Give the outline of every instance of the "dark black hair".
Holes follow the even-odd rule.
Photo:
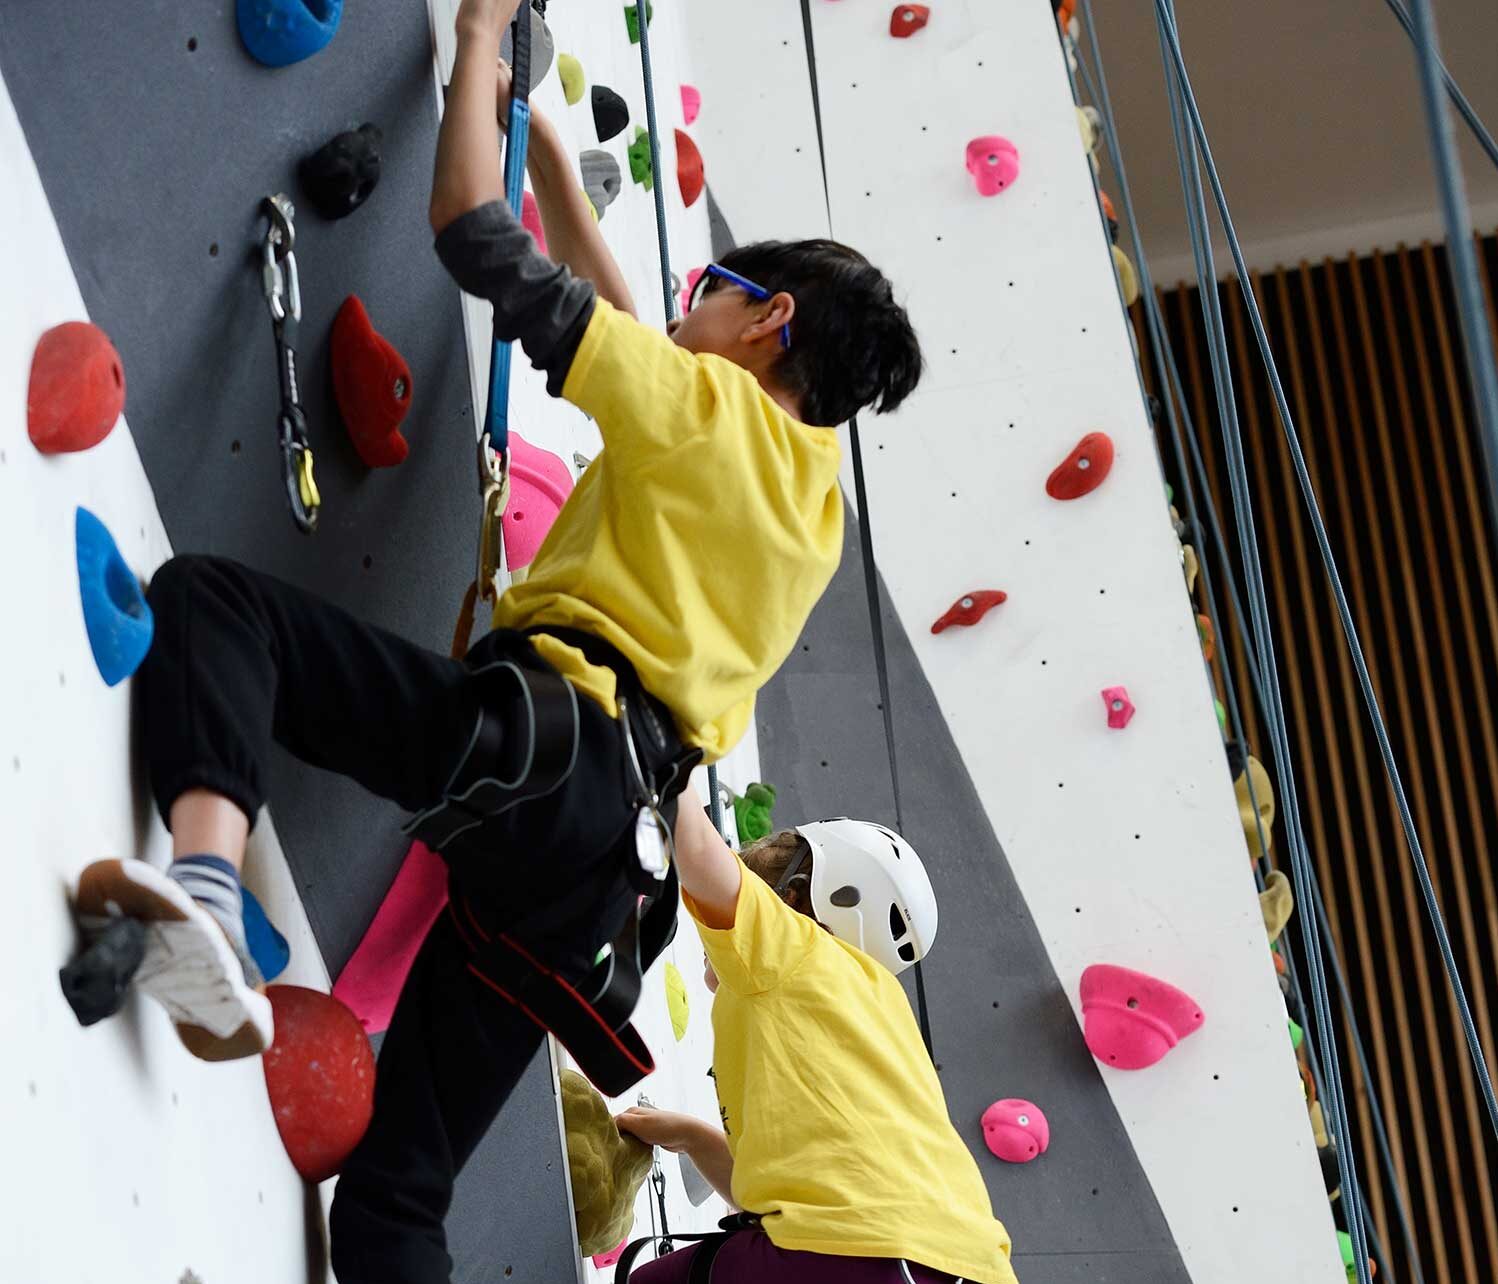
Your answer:
[[[924,367],[919,342],[904,308],[895,300],[890,282],[858,252],[833,240],[815,239],[792,242],[763,241],[736,248],[721,258],[722,265],[773,292],[791,293],[797,307],[791,325],[791,347],[781,357],[774,373],[800,399],[804,420],[819,427],[841,424],[867,406],[882,414],[894,410],[915,389]],[[722,288],[715,278],[705,288]]]

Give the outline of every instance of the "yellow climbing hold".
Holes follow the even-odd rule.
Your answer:
[[[612,1118],[606,1101],[583,1076],[572,1070],[562,1070],[560,1077],[568,1160],[581,1251],[584,1256],[608,1253],[626,1238],[633,1224],[635,1199],[651,1167],[653,1151],[636,1140],[622,1135]]]
[[[1111,249],[1125,305],[1130,307],[1138,300],[1140,293],[1137,275],[1131,259],[1115,244]]]
[[[675,1038],[679,1041],[683,1039],[689,1024],[690,1014],[689,998],[682,974],[674,964],[667,962],[665,966],[665,988],[668,1008]]]
[[[1283,932],[1294,910],[1293,894],[1288,878],[1278,869],[1268,875],[1265,888],[1258,896],[1265,929],[1270,943],[1275,943]]]
[[[584,96],[586,84],[582,63],[574,56],[566,53],[557,56],[557,66],[563,89],[566,102],[570,105],[576,105]]]
[[[1263,831],[1263,854],[1267,855],[1272,843],[1272,827],[1276,813],[1275,801],[1271,782],[1266,768],[1250,754],[1247,759],[1247,770],[1235,780],[1235,788],[1243,831],[1251,859],[1257,859],[1262,854],[1258,827],[1261,820]],[[1249,788],[1250,778],[1252,782],[1252,800]],[[1254,803],[1259,811],[1256,818]]]

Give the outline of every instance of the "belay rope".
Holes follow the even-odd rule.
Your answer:
[[[479,601],[494,603],[498,590],[498,576],[503,564],[503,519],[510,493],[509,408],[512,344],[496,335],[492,337],[489,393],[484,424],[477,440],[477,465],[481,502],[481,516],[475,579],[465,593],[451,648],[454,658],[462,658],[467,650]],[[531,9],[544,16],[545,0],[527,0],[516,14],[512,33],[511,98],[508,120],[504,175],[506,200],[517,218],[522,210],[529,135],[532,40]]]

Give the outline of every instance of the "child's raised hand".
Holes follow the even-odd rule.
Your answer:
[[[632,1107],[614,1119],[621,1133],[632,1136],[646,1145],[657,1146],[673,1153],[689,1151],[693,1143],[700,1135],[705,1125],[693,1116],[647,1107]]]
[[[491,36],[497,40],[501,38],[504,30],[513,20],[523,0],[462,0],[456,19],[456,28],[459,36]]]

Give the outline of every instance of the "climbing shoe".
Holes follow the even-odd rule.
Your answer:
[[[272,1010],[252,960],[236,951],[224,929],[176,880],[147,863],[135,860],[102,860],[88,866],[80,877],[74,904],[79,924],[90,941],[121,916],[138,920],[146,929],[145,952],[134,983],[166,1008],[186,1049],[201,1060],[222,1061],[258,1055],[269,1047],[273,1036]]]

